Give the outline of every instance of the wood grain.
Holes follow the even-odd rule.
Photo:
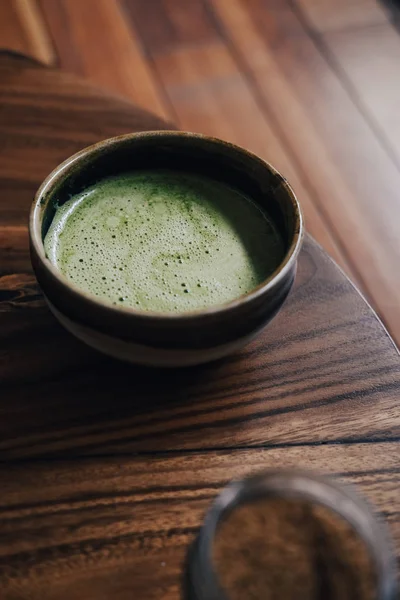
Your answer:
[[[400,484],[397,442],[376,444],[330,445],[319,447],[279,448],[199,454],[92,460],[55,463],[25,463],[0,470],[1,499],[0,514],[2,533],[0,544],[0,595],[4,599],[27,598],[34,600],[94,600],[114,598],[125,600],[133,598],[174,600],[179,598],[186,552],[212,500],[229,480],[270,467],[291,467],[318,468],[358,487],[387,521],[396,544],[400,548],[399,501],[397,491]]]
[[[38,7],[36,0],[5,0],[0,3],[0,48],[24,53],[46,64],[50,65],[54,63],[56,58],[48,30]]]
[[[259,105],[226,45],[220,39],[215,23],[198,0],[190,3],[190,10],[186,9],[187,4],[164,3],[151,1],[144,6],[139,0],[125,0],[125,6],[133,19],[138,31],[144,32],[143,37],[163,85],[175,112],[177,121],[182,129],[199,132],[219,137],[248,148],[269,161],[285,175],[291,183],[302,204],[308,230],[327,250],[350,276],[355,277],[320,213],[316,208],[310,193],[272,122]],[[173,22],[184,23],[183,31],[194,31],[190,42],[180,29],[173,28]],[[195,26],[199,21],[201,25],[197,30]],[[168,36],[165,31],[169,23]]]
[[[7,360],[3,366],[2,375],[5,404],[0,405],[0,458],[6,459],[37,456],[65,456],[139,451],[146,452],[278,444],[319,443],[327,440],[396,439],[400,433],[396,417],[400,374],[399,356],[369,308],[331,262],[313,244],[307,243],[301,257],[296,288],[282,312],[261,336],[241,352],[215,365],[184,370],[178,376],[170,371],[158,373],[156,379],[152,370],[137,369],[105,360],[71,338],[53,321],[31,276],[3,277],[1,295],[1,346],[7,349]],[[37,339],[40,334],[40,349],[38,353]]]
[[[304,34],[303,23],[287,4],[266,0],[262,3],[257,0],[249,0],[245,4],[239,0],[213,0],[212,5],[226,33],[240,53],[241,59],[249,70],[266,106],[279,124],[281,134],[289,145],[306,182],[314,192],[313,199],[333,231],[341,249],[357,276],[396,340],[400,342],[400,321],[397,307],[400,301],[400,272],[397,266],[400,259],[400,247],[398,243],[398,224],[400,220],[400,206],[398,202],[398,191],[400,184],[400,172],[372,130],[369,123],[354,104],[341,81],[309,37]]]
[[[323,40],[332,54],[342,72],[346,75],[348,83],[359,99],[362,106],[373,122],[378,132],[385,140],[400,169],[400,123],[398,117],[398,108],[400,104],[400,85],[397,74],[397,70],[400,58],[400,37],[396,30],[388,23],[379,25],[351,32],[330,32],[324,36]]]
[[[135,0],[119,0],[124,8],[134,30],[139,32],[140,39],[146,48],[150,50],[151,54],[173,50],[178,48],[205,45],[219,40],[219,34],[208,13],[206,4],[198,0],[157,0],[149,0],[145,3]]]
[[[32,64],[19,61],[3,59],[0,66],[0,99],[1,105],[0,126],[2,143],[0,147],[0,184],[3,198],[7,198],[8,202],[0,202],[0,227],[20,226],[27,221],[29,208],[34,194],[41,182],[57,164],[75,152],[101,139],[133,130],[157,128],[174,128],[160,119],[140,110],[133,112],[129,103],[106,93],[99,95],[98,90],[72,75],[65,74],[61,78],[56,70],[33,68]],[[110,111],[110,102],[114,109]]]
[[[0,276],[18,273],[22,273],[26,272],[28,265],[28,259],[29,247],[27,225],[17,225],[15,226],[0,226]]]
[[[292,0],[294,4],[300,6],[310,20],[314,28],[321,32],[344,30],[364,29],[372,25],[387,23],[387,15],[381,3],[377,0]]]
[[[163,99],[151,70],[142,53],[136,37],[127,25],[118,3],[107,0],[87,0],[81,2],[74,0],[39,0],[59,57],[60,66],[73,72],[87,77],[97,84],[103,86],[128,97],[140,106],[144,107],[165,118],[169,117],[168,108]]]
[[[264,333],[240,353],[214,364],[178,371],[141,369],[111,361],[79,343],[58,325],[50,313],[31,272],[26,251],[26,221],[32,188],[61,159],[89,142],[129,130],[166,127],[165,123],[122,101],[98,91],[73,76],[32,66],[30,62],[3,59],[0,68],[1,139],[0,186],[8,191],[0,203],[0,386],[0,598],[6,600],[127,600],[131,598],[176,600],[180,595],[184,557],[210,503],[226,481],[269,466],[303,466],[330,473],[355,484],[371,500],[391,528],[397,553],[400,557],[400,528],[398,487],[400,356],[378,319],[345,276],[310,238],[301,253],[295,289],[281,312]]]

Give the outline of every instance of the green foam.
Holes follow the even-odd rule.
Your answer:
[[[51,262],[70,280],[81,289],[104,301],[118,305],[160,312],[185,312],[225,303],[251,291],[273,272],[284,256],[284,244],[274,225],[260,208],[238,191],[214,180],[197,175],[168,171],[140,171],[104,179],[69,200],[57,209],[44,241],[45,251]]]

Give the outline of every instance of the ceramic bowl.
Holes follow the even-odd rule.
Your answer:
[[[36,194],[31,211],[29,224],[31,259],[36,276],[51,310],[64,327],[81,340],[100,351],[116,358],[142,364],[156,366],[181,366],[198,364],[214,360],[233,352],[253,339],[279,311],[292,286],[296,270],[296,263],[303,236],[303,223],[300,207],[289,184],[271,165],[248,151],[224,141],[196,134],[172,131],[158,131],[124,135],[103,141],[85,149],[66,160],[47,177]],[[70,197],[104,177],[132,170],[153,168],[178,169],[212,177],[239,189],[249,196],[265,210],[274,221],[285,241],[286,251],[284,258],[275,272],[251,292],[228,303],[213,306],[203,310],[178,314],[148,312],[108,304],[74,286],[46,257],[43,241],[57,207]]]

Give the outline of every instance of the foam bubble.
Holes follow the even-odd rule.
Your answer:
[[[50,260],[79,287],[111,303],[138,307],[142,310],[152,310],[182,312],[232,300],[254,288],[275,269],[283,255],[283,244],[273,225],[253,203],[238,192],[212,180],[194,175],[157,171],[133,173],[118,177],[105,179],[83,193],[73,197],[57,210],[45,240],[45,250]]]

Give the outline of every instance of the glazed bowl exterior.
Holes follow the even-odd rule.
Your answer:
[[[254,338],[278,312],[291,289],[295,276],[297,259],[303,236],[303,223],[300,207],[292,190],[284,178],[269,164],[244,149],[220,140],[196,134],[172,131],[159,131],[124,135],[103,141],[85,149],[66,160],[47,177],[36,194],[31,211],[29,225],[31,260],[38,281],[51,310],[64,327],[81,340],[100,351],[116,358],[150,366],[186,366],[212,361],[233,352]],[[208,176],[235,187],[250,197],[265,210],[274,221],[284,239],[286,252],[283,261],[271,276],[251,292],[231,302],[196,311],[177,314],[149,312],[111,305],[79,289],[58,270],[46,256],[43,241],[56,209],[69,198],[102,178],[137,169],[157,169],[161,168],[180,170]]]

